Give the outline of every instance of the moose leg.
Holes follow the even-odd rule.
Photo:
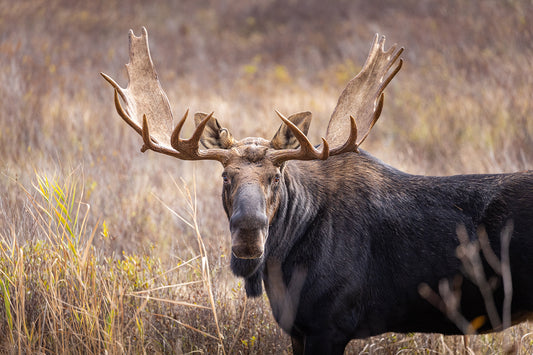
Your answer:
[[[304,350],[303,354],[308,355],[340,355],[344,354],[345,346],[346,348],[347,343],[346,341],[340,342],[336,342],[330,337],[321,335],[323,336],[306,336],[304,343]]]
[[[304,339],[302,336],[296,335],[291,335],[291,341],[293,353],[295,355],[303,355],[304,353]]]

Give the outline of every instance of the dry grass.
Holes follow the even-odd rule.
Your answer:
[[[0,0],[0,279],[0,346],[5,352],[86,353],[196,352],[223,353],[282,353],[290,350],[289,341],[272,319],[266,298],[246,300],[239,280],[229,273],[229,243],[227,222],[219,198],[221,167],[208,162],[183,162],[151,153],[139,154],[140,140],[113,112],[112,91],[97,73],[103,71],[125,83],[123,66],[127,61],[127,30],[132,27],[138,34],[142,25],[149,28],[153,58],[177,117],[188,107],[192,112],[213,110],[238,138],[253,135],[270,137],[278,126],[273,109],[289,114],[301,110],[311,110],[315,116],[310,138],[318,143],[342,87],[362,66],[375,31],[406,47],[404,68],[387,91],[384,112],[364,148],[388,163],[413,173],[440,174],[516,171],[533,167],[533,127],[531,93],[533,86],[533,25],[526,19],[533,6],[528,0],[427,2],[382,0],[375,2],[351,1],[290,1],[272,0],[249,3],[232,1],[128,2],[22,1],[14,3]],[[351,342],[349,353],[486,353],[503,352],[504,333],[470,337],[466,346],[462,337],[387,334],[367,340]],[[531,327],[525,323],[506,332],[521,353],[532,352]],[[196,198],[179,192],[187,186],[197,191]],[[192,228],[168,209],[185,218]]]

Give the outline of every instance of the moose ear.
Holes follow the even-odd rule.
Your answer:
[[[225,149],[229,149],[233,145],[235,141],[228,129],[221,126],[216,118],[212,117],[208,122],[205,128],[200,140],[203,146],[208,149],[212,148]],[[195,113],[194,120],[197,127],[200,123],[200,122],[208,116],[206,113]]]
[[[299,147],[299,143],[295,136],[286,124],[282,123],[278,130],[272,139],[271,144],[274,149],[295,149]],[[288,117],[288,120],[298,127],[305,135],[307,135],[311,121],[312,117],[312,113],[307,111],[294,114]]]

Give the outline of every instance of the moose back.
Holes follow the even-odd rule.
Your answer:
[[[115,88],[115,105],[118,113],[143,139],[142,151],[151,150],[185,160],[217,160],[223,165],[222,202],[229,221],[232,249],[231,267],[234,274],[244,278],[246,293],[252,297],[262,295],[264,285],[277,323],[291,336],[294,354],[342,354],[349,340],[389,332],[436,332],[446,334],[460,334],[464,329],[452,315],[458,313],[467,324],[476,318],[479,332],[502,328],[506,304],[512,323],[528,318],[533,307],[533,172],[492,175],[468,175],[433,177],[409,175],[383,163],[359,148],[382,112],[384,89],[401,68],[403,48],[384,49],[384,38],[376,36],[363,69],[345,88],[331,117],[325,139],[317,149],[306,138],[312,113],[300,112],[286,118],[278,112],[282,124],[271,140],[254,137],[238,140],[211,114],[196,113],[194,118],[197,128],[190,139],[182,140],[180,134],[187,112],[174,129],[168,100],[159,82],[149,52],[147,32],[143,27],[141,38],[130,32],[130,62],[126,65],[129,78],[128,88],[123,88],[107,75],[101,74]],[[457,252],[461,243],[459,230],[464,231],[466,241],[476,244],[480,234],[497,260],[508,257],[511,279],[492,283],[488,291],[467,274],[459,284],[456,277],[467,271]],[[442,289],[443,280],[460,298],[454,311],[434,290]],[[490,266],[483,253],[479,261],[485,279],[498,278],[502,270]],[[505,229],[511,240],[502,243]]]

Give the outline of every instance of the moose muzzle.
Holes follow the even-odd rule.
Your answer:
[[[265,206],[266,204],[264,194],[260,186],[252,184],[245,184],[239,188],[235,195],[233,203],[233,212],[230,218],[230,227],[232,242],[232,252],[237,258],[246,259],[253,259],[261,257],[264,251],[264,243],[266,239],[268,231],[268,220]]]

